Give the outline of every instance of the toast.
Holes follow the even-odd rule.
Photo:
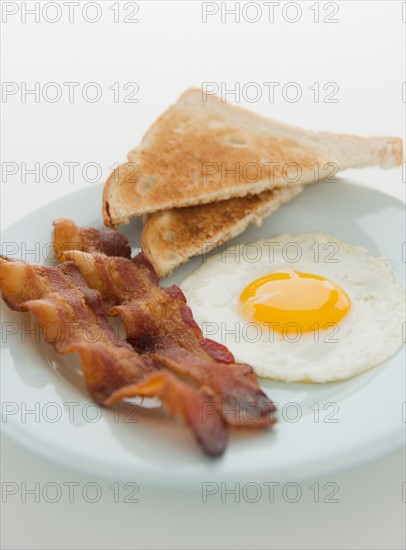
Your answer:
[[[279,123],[222,101],[213,95],[203,99],[201,90],[190,89],[152,125],[145,135],[140,146],[129,153],[128,162],[118,167],[111,175],[105,185],[103,195],[103,213],[105,225],[113,227],[129,222],[131,217],[164,210],[225,200],[250,194],[258,194],[267,189],[306,184],[332,177],[339,170],[377,165],[387,169],[402,163],[402,140],[394,137],[375,137],[367,138],[324,132],[314,132]]]
[[[303,186],[295,185],[265,191],[260,194],[226,200],[203,205],[194,206],[158,212],[149,216],[144,226],[141,239],[142,250],[149,260],[160,278],[170,274],[173,270],[190,258],[210,251],[243,232],[249,225],[254,224],[260,225],[264,217],[275,211],[282,205],[291,200],[303,190]]]

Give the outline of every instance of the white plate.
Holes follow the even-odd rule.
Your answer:
[[[199,487],[202,482],[270,481],[293,480],[333,472],[387,452],[404,443],[405,425],[402,420],[402,404],[405,400],[405,366],[404,348],[394,357],[372,371],[348,381],[323,385],[262,382],[263,389],[279,404],[279,421],[272,431],[231,432],[229,446],[222,458],[210,459],[203,456],[190,433],[183,425],[161,415],[157,409],[135,410],[135,422],[130,422],[124,405],[121,411],[102,410],[93,405],[83,386],[81,378],[71,367],[72,358],[63,357],[54,361],[47,344],[35,342],[37,335],[26,334],[33,325],[28,314],[13,313],[2,303],[1,377],[2,381],[2,427],[6,434],[30,449],[58,462],[95,474],[118,480],[126,479],[145,484],[178,487]],[[389,196],[344,181],[334,184],[316,184],[264,221],[262,228],[252,227],[237,239],[242,243],[282,233],[317,231],[327,232],[346,242],[366,247],[372,254],[389,256],[400,281],[404,281],[405,264],[401,261],[405,218],[404,204]],[[35,263],[42,263],[50,253],[53,219],[64,216],[71,217],[80,225],[101,227],[101,188],[97,186],[74,193],[42,207],[8,228],[3,235],[3,253]],[[201,263],[196,257],[167,281],[178,283]],[[138,243],[140,234],[140,222],[136,221],[123,229],[132,242]],[[91,423],[97,414],[99,419]]]

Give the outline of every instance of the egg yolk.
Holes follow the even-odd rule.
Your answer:
[[[288,270],[275,272],[262,277],[250,283],[243,291],[240,296],[240,309],[243,316],[250,321],[256,321],[269,324],[272,329],[281,332],[310,332],[324,329],[339,322],[348,312],[351,306],[350,298],[340,286],[328,279],[318,275]]]

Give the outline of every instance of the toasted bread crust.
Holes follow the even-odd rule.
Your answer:
[[[111,226],[129,222],[130,217],[174,208],[207,203],[259,193],[265,190],[297,183],[302,185],[323,179],[342,169],[375,165],[391,167],[402,163],[402,139],[390,137],[361,138],[349,135],[307,131],[270,120],[238,107],[224,103],[216,96],[208,96],[204,103],[200,90],[190,89],[152,125],[145,135],[140,146],[129,153],[128,160],[111,174],[105,186],[103,196],[103,212],[105,224]]]
[[[207,204],[160,212],[151,215],[146,222],[143,229],[141,241],[142,249],[153,265],[159,277],[164,277],[190,258],[210,251],[241,233],[251,224],[260,225],[264,217],[276,210],[283,204],[294,198],[303,190],[302,186],[297,185],[283,188],[278,188],[255,195]]]

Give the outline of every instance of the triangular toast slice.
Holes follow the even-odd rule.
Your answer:
[[[203,99],[201,90],[190,89],[152,125],[145,135],[140,146],[129,153],[129,162],[120,166],[112,173],[105,186],[103,196],[104,224],[115,227],[122,223],[128,223],[131,217],[163,210],[218,201],[260,193],[265,190],[295,184],[301,185],[332,177],[338,170],[376,165],[387,168],[402,164],[402,140],[394,137],[375,137],[367,138],[323,132],[314,132],[279,123],[222,101],[213,95]]]
[[[254,224],[260,225],[264,217],[275,211],[282,205],[294,198],[303,190],[303,186],[295,185],[265,191],[260,194],[226,200],[213,203],[158,212],[149,216],[143,228],[141,243],[144,254],[148,257],[160,278],[170,274],[174,269],[194,256],[205,254],[243,232],[249,225]]]

